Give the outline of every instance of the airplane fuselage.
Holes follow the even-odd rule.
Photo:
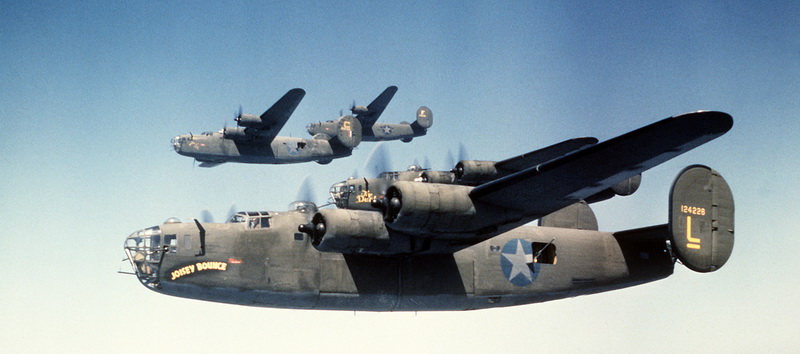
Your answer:
[[[364,129],[362,141],[378,141],[401,140],[405,142],[410,142],[412,138],[426,135],[427,131],[423,129],[419,129],[415,132],[410,123],[381,123],[379,122],[372,125],[371,129]]]
[[[663,229],[616,233],[556,228],[524,226],[451,254],[387,256],[349,255],[317,251],[305,233],[288,231],[307,221],[307,216],[299,212],[271,213],[267,222],[247,222],[228,224],[202,224],[204,246],[201,250],[200,228],[193,222],[169,223],[135,233],[128,238],[125,249],[143,284],[155,291],[174,296],[211,301],[264,307],[380,311],[465,310],[528,304],[618,289],[664,278],[672,274],[674,261],[666,248],[666,237]],[[134,246],[149,243],[149,248]]]
[[[325,139],[309,139],[290,137],[277,137],[269,141],[256,139],[244,141],[240,141],[224,138],[222,132],[214,132],[197,135],[182,135],[173,139],[172,144],[176,152],[181,155],[192,157],[201,162],[219,163],[228,162],[274,164],[297,163],[313,161],[324,163],[329,162],[333,159],[352,155],[352,149],[336,145]]]

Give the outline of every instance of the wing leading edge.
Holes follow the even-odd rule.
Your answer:
[[[473,201],[497,207],[516,210],[535,218],[541,217],[586,198],[716,138],[730,130],[733,124],[732,117],[726,113],[713,111],[698,111],[668,118],[601,143],[523,170],[476,187],[469,193]]]
[[[562,156],[598,143],[597,138],[587,137],[567,140],[547,147],[497,162],[494,168],[511,173],[518,172],[523,170],[557,158]]]

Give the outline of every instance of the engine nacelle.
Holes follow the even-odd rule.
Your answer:
[[[238,141],[242,140],[246,140],[250,138],[246,132],[246,128],[236,127],[225,127],[223,131],[223,137],[226,139],[234,140]]]
[[[449,185],[409,182],[399,181],[388,188],[384,199],[376,203],[383,213],[384,219],[390,228],[399,230],[433,232],[458,232],[469,229],[474,223],[470,220],[477,212],[469,196],[470,187],[457,185]]]
[[[369,113],[369,109],[367,107],[363,106],[356,106],[354,105],[351,109],[352,114],[357,115],[359,115]]]
[[[241,114],[235,119],[239,126],[250,127],[257,126],[263,124],[262,120],[259,116],[251,114]]]
[[[300,225],[299,231],[307,233],[311,236],[312,245],[318,250],[324,252],[333,252],[347,254],[385,254],[390,248],[390,239],[381,214],[373,211],[365,211],[341,209],[322,209],[314,215],[310,225]]]
[[[491,181],[499,177],[500,177],[495,167],[495,161],[467,160],[462,160],[457,163],[454,170],[455,176],[460,184],[475,185]]]
[[[585,199],[586,202],[590,204],[610,199],[616,196],[628,196],[636,192],[641,184],[642,176],[641,174],[635,176],[620,182],[611,187]]]
[[[455,173],[448,171],[424,171],[420,176],[420,181],[426,183],[452,184],[455,184]]]
[[[642,175],[638,174],[613,186],[611,189],[616,195],[623,196],[627,196],[631,195],[636,191],[637,191],[641,183]]]

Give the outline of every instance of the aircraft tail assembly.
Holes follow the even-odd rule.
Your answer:
[[[707,166],[695,165],[683,169],[673,184],[670,195],[670,209],[669,226],[672,250],[677,258],[690,269],[700,272],[711,272],[723,266],[731,255],[734,242],[734,205],[732,193],[727,183],[719,173]]]
[[[362,139],[362,128],[359,120],[351,116],[342,116],[337,122],[337,132],[333,139],[337,141],[342,145],[348,148],[354,148],[359,145]]]
[[[422,106],[418,108],[416,115],[416,121],[411,124],[412,129],[416,135],[424,135],[427,129],[431,127],[433,123],[433,116],[432,112],[427,106]]]
[[[650,274],[664,272],[663,277],[671,274],[671,267],[666,267],[666,263],[678,260],[688,268],[698,272],[712,272],[722,267],[731,255],[734,242],[734,205],[731,191],[727,183],[718,172],[705,166],[695,165],[688,167],[681,172],[673,183],[670,195],[670,214],[668,223],[640,229],[623,231],[614,233],[624,255],[630,274],[634,278],[641,274],[645,279]]]

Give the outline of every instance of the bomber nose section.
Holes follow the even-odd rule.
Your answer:
[[[173,148],[177,153],[181,154],[182,150],[182,146],[183,142],[187,139],[185,135],[180,135],[171,139],[171,144]]]
[[[167,240],[162,237],[161,231],[159,226],[155,226],[146,229],[134,232],[126,238],[124,245],[124,250],[128,260],[135,274],[142,284],[149,288],[156,290],[160,288],[159,281],[159,270],[163,256],[170,246],[171,240]]]

